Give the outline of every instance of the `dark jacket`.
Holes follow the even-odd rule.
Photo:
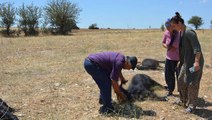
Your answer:
[[[196,32],[194,30],[187,28],[186,29],[186,30],[181,33],[183,34],[180,41],[179,52],[180,50],[180,65],[183,66],[184,71],[187,77],[186,80],[188,83],[195,79],[196,76],[200,76],[197,74],[202,74],[202,70],[204,65],[204,60],[200,44],[198,40]],[[197,52],[200,52],[201,54],[199,64],[200,66],[200,70],[194,73],[191,73],[189,70],[190,67],[192,67],[195,61],[195,56]],[[182,70],[181,71],[182,73]]]

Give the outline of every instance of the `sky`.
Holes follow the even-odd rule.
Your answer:
[[[68,0],[73,3],[76,3],[78,7],[82,10],[79,16],[77,26],[81,28],[88,28],[92,24],[96,23],[99,28],[105,28],[118,29],[116,28],[125,29],[137,29],[156,28],[160,28],[163,23],[169,18],[174,16],[177,10],[181,15],[184,20],[186,25],[191,26],[186,23],[193,16],[198,16],[202,18],[204,24],[200,28],[208,29],[211,27],[212,15],[211,10],[212,12],[212,0]],[[16,8],[22,5],[22,3],[29,5],[32,3],[37,6],[44,7],[50,0],[0,0],[0,3],[8,2],[13,3]]]

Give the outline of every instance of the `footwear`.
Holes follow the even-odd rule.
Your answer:
[[[168,86],[164,86],[164,87],[168,92]]]
[[[102,98],[99,98],[99,104],[101,105],[105,104],[104,103]]]
[[[192,113],[193,112],[193,108],[189,107],[185,109],[185,112],[188,113]]]
[[[161,101],[168,101],[170,99],[166,96],[165,96],[161,98]]]
[[[112,106],[110,107],[102,105],[104,106],[100,107],[99,112],[101,114],[109,114],[114,112],[114,107]]]
[[[169,92],[166,93],[166,96],[172,96],[173,94],[173,93],[169,91]]]

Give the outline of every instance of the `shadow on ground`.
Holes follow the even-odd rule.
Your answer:
[[[203,118],[207,119],[211,118],[209,119],[212,120],[212,110],[204,109],[205,108],[201,109],[196,109],[193,114],[194,114],[198,116]]]
[[[114,113],[109,115],[110,116],[118,117],[133,118],[137,118],[137,119],[142,117],[143,116],[156,116],[156,112],[152,110],[144,110],[138,106],[132,103],[126,103],[121,105],[116,103],[113,103],[115,109]]]
[[[193,114],[197,115],[197,116],[207,119],[211,118],[210,119],[212,120],[212,110],[209,110],[205,108],[208,107],[212,106],[212,102],[205,101],[203,98],[198,98],[197,102],[198,100],[197,104],[198,102],[197,107],[200,107],[196,109]]]
[[[208,107],[212,106],[212,102],[205,101],[203,98],[198,98],[197,101],[197,106],[200,107]]]

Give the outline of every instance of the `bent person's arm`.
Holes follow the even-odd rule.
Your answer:
[[[118,101],[121,102],[126,101],[126,96],[121,92],[119,88],[118,81],[114,80],[112,80],[112,85],[115,93],[116,93]]]
[[[118,94],[121,92],[119,88],[118,81],[114,80],[112,80],[112,85],[115,93]]]
[[[200,68],[200,64],[199,63],[201,55],[201,50],[199,41],[197,37],[197,33],[196,35],[195,31],[190,30],[192,31],[188,31],[189,36],[188,37],[190,41],[193,51],[193,54],[195,54],[195,60],[193,64],[195,71],[198,71]]]
[[[194,65],[195,71],[198,71],[200,68],[199,62],[200,60],[201,52],[197,52],[195,56],[195,61],[193,65]]]
[[[121,84],[126,84],[128,82],[124,77],[121,72],[119,76],[121,80]]]

